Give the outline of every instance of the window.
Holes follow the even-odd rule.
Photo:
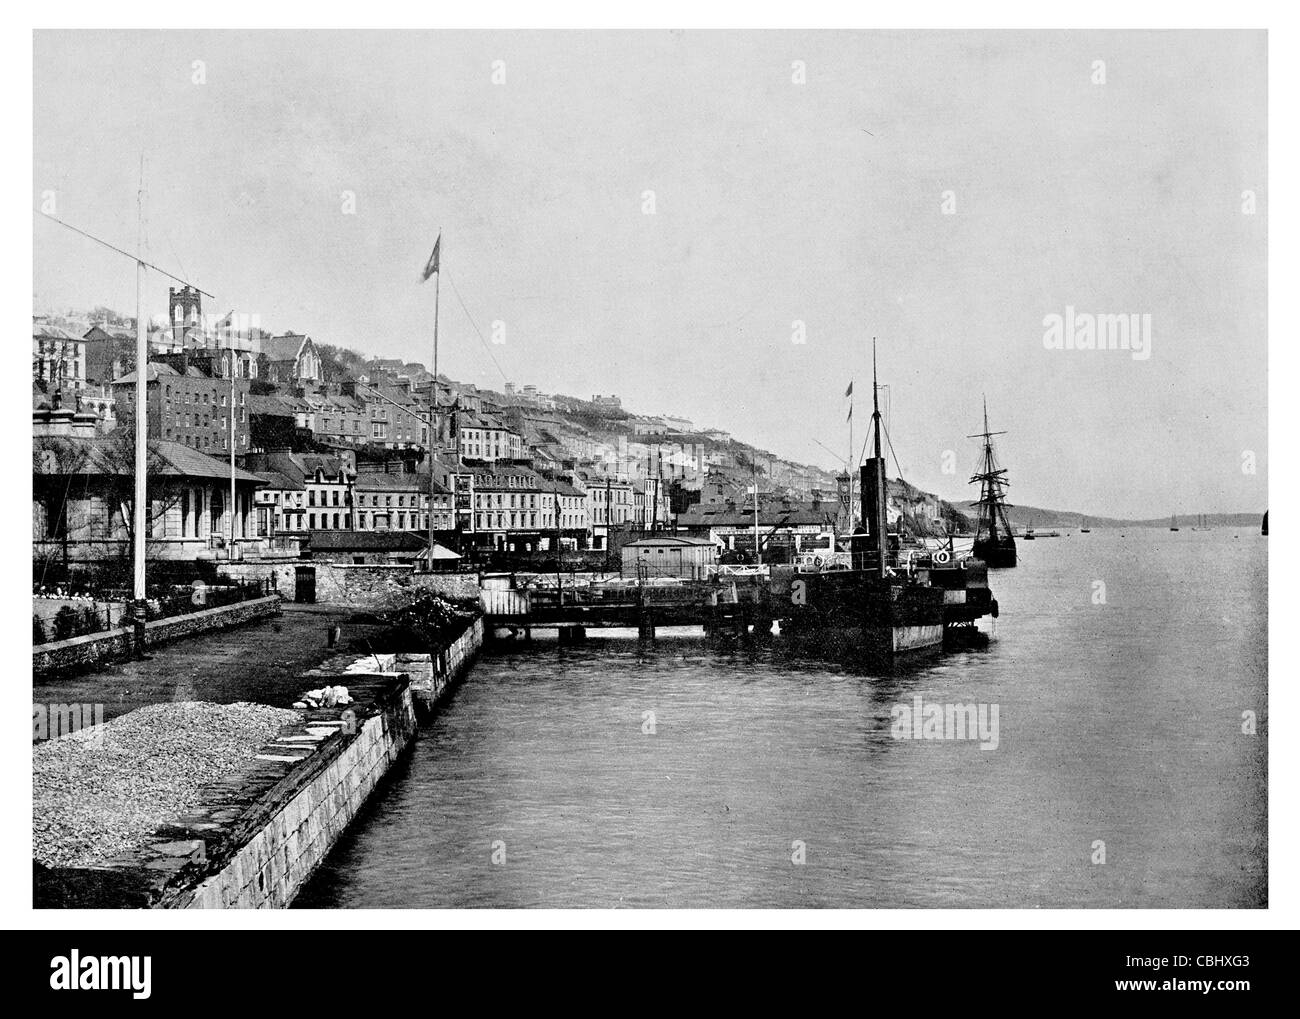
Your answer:
[[[309,514],[309,529],[316,529],[316,514]]]

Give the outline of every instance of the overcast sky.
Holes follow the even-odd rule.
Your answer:
[[[616,392],[633,411],[676,413],[798,460],[834,467],[848,449],[846,384],[856,379],[856,443],[868,422],[871,336],[878,336],[881,381],[891,385],[893,447],[908,480],[950,498],[965,498],[984,394],[1018,502],[1113,516],[1266,508],[1266,40],[1263,33],[432,33],[38,33],[35,48],[35,202],[54,190],[58,216],[129,248],[136,243],[136,191],[144,155],[147,251],[153,260],[218,296],[213,310],[258,314],[263,325],[375,354],[431,362],[434,286],[417,280],[439,228],[444,232],[439,366],[451,376],[500,389],[505,379],[578,396]],[[34,228],[36,309],[135,307],[132,264],[37,217]],[[1045,349],[1045,315],[1150,314],[1152,353]],[[167,280],[150,276],[149,312],[166,311]],[[1243,213],[1243,191],[1255,192],[1258,213]],[[1257,474],[1242,472],[1244,451],[1255,453]]]

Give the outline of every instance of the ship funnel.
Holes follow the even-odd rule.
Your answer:
[[[879,461],[873,457],[864,461],[860,468],[861,518],[867,526],[868,539],[866,549],[873,553],[878,552],[881,547],[881,536],[879,532],[879,524],[880,516],[877,503],[879,476]]]

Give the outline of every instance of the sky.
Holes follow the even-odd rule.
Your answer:
[[[319,342],[431,364],[436,282],[418,279],[440,230],[439,370],[499,391],[506,380],[581,397],[616,392],[633,412],[678,414],[800,462],[838,469],[849,455],[848,382],[854,382],[854,460],[867,433],[874,336],[894,455],[907,480],[950,499],[969,498],[984,398],[1017,503],[1129,518],[1267,508],[1267,230],[1266,37],[1263,32],[878,32],[419,33],[413,32],[36,32],[33,204],[124,249],[136,249],[141,172],[147,259],[214,295],[204,311],[255,314],[266,329],[306,332]],[[133,263],[34,213],[34,310],[106,307],[135,312]],[[1074,315],[1150,315],[1149,357],[1132,350],[1048,349],[1044,333],[1071,308]],[[145,312],[165,314],[169,279],[148,274]]]

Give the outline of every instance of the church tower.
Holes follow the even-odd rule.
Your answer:
[[[178,290],[174,288],[169,288],[169,315],[171,320],[173,344],[182,348],[189,348],[199,345],[202,338],[201,315],[201,294],[198,290],[187,285]]]

